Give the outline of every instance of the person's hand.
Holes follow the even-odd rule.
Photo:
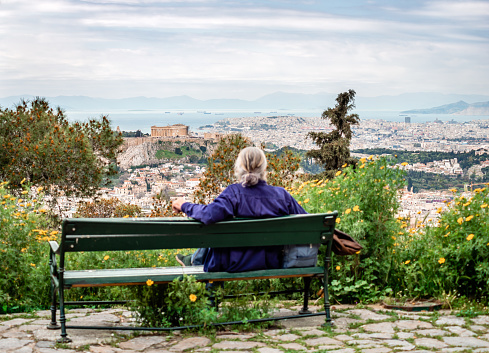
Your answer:
[[[183,203],[188,202],[183,198],[178,198],[172,202],[172,207],[173,211],[177,213],[181,212],[181,207]]]

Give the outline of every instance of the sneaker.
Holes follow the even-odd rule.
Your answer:
[[[191,259],[192,255],[190,255],[176,254],[176,259],[178,263],[182,266],[186,267],[187,266],[191,266]]]

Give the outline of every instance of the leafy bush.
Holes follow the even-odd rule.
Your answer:
[[[402,254],[401,263],[401,273],[402,283],[410,295],[425,297],[457,292],[461,295],[471,298],[489,298],[489,213],[488,209],[489,201],[489,192],[487,188],[476,189],[472,196],[464,195],[459,195],[448,206],[446,212],[441,212],[440,218],[437,224],[426,225],[420,222],[416,227],[405,233],[405,249]],[[451,190],[456,193],[456,189]]]
[[[342,170],[337,171],[334,180],[317,180],[307,181],[289,190],[309,213],[330,212],[334,210],[338,210],[337,228],[353,236],[364,248],[359,254],[347,257],[333,256],[333,279],[331,287],[332,294],[338,300],[352,302],[360,300],[369,300],[376,299],[386,291],[392,279],[397,249],[399,244],[396,237],[400,230],[400,226],[395,217],[399,207],[399,190],[404,186],[403,172],[397,168],[392,167],[385,158],[375,160],[371,157],[362,159],[356,167],[344,165]]]
[[[263,295],[258,298],[251,294],[222,304],[218,315],[210,299],[210,295],[220,303],[225,295],[223,287],[216,284],[207,285],[202,282],[197,282],[194,276],[184,275],[182,279],[176,279],[170,283],[157,285],[150,279],[146,282],[147,286],[137,286],[132,289],[135,300],[132,309],[135,313],[137,321],[146,326],[161,327],[202,325],[208,325],[214,323],[258,319],[268,316],[271,309],[271,303],[267,295]],[[230,284],[231,294],[236,294],[245,290],[250,291],[244,284],[235,282]]]
[[[2,274],[0,278],[0,313],[22,310],[34,307],[46,307],[50,301],[50,285],[47,250],[47,241],[57,239],[58,231],[48,228],[48,220],[45,214],[46,210],[42,206],[42,188],[33,189],[21,182],[22,187],[20,197],[15,197],[8,188],[8,183],[4,182],[0,184],[0,267]]]

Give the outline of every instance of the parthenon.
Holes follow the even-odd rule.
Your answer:
[[[189,127],[185,125],[181,124],[173,124],[175,125],[161,127],[153,126],[151,126],[151,137],[175,137],[179,136],[180,137],[189,135],[188,131]]]

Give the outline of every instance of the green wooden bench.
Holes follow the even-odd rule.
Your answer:
[[[76,287],[144,285],[149,278],[157,284],[170,282],[186,274],[195,276],[197,281],[227,281],[271,278],[304,277],[304,303],[301,317],[309,315],[326,315],[326,324],[331,324],[328,290],[328,266],[330,262],[332,242],[337,212],[332,213],[320,214],[292,215],[278,218],[258,219],[238,219],[206,225],[188,218],[143,218],[91,219],[77,218],[63,220],[61,244],[50,240],[50,270],[52,285],[51,323],[47,327],[53,329],[61,328],[61,342],[70,342],[66,330],[75,328],[108,329],[107,327],[90,327],[70,326],[66,324],[64,290]],[[264,270],[237,273],[219,272],[203,272],[202,267],[126,268],[120,269],[80,270],[65,270],[66,262],[65,254],[72,252],[107,251],[120,251],[214,247],[232,247],[308,244],[321,243],[326,245],[326,251],[324,255],[324,267],[293,268]],[[323,279],[324,295],[324,312],[311,314],[308,310],[309,287],[312,277],[319,277]],[[56,320],[57,305],[59,296],[59,326]],[[132,326],[130,329],[146,329]],[[273,321],[278,318],[268,318]],[[145,328],[155,330],[160,328]]]

